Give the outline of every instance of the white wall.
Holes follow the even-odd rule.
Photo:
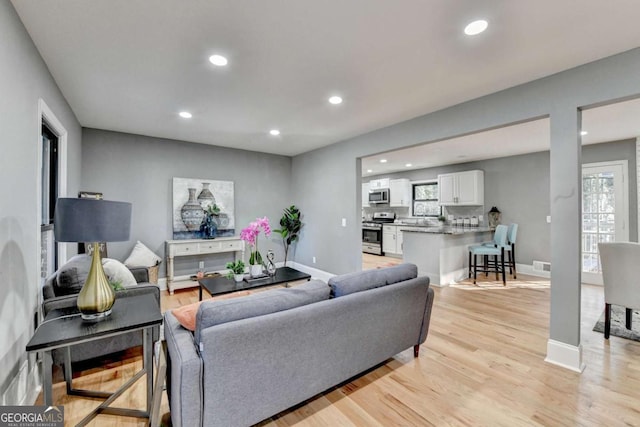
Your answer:
[[[5,396],[4,404],[22,403],[25,397],[26,373],[32,366],[28,363],[25,347],[34,330],[34,314],[38,306],[40,257],[37,243],[39,228],[37,188],[40,176],[38,167],[39,133],[38,101],[41,97],[68,131],[68,188],[71,193],[76,193],[80,174],[80,146],[81,130],[79,124],[45,65],[9,1],[0,1],[0,108],[0,129],[2,133],[0,140],[0,228],[0,287],[2,294],[0,301],[0,396]]]

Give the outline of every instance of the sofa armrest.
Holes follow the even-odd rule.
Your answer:
[[[167,345],[167,387],[172,423],[174,427],[202,426],[203,404],[203,363],[196,349],[193,334],[184,328],[180,324],[170,311],[164,313],[164,324],[165,338]]]
[[[129,269],[132,273],[136,281],[136,282],[140,283],[149,282],[149,278],[148,269],[145,267],[128,267]]]
[[[50,298],[43,302],[43,312],[45,319],[49,313],[54,310],[60,310],[61,314],[68,310],[74,310],[77,305],[77,294]]]
[[[420,335],[419,343],[421,344],[425,342],[427,337],[428,332],[430,323],[430,319],[432,308],[434,301],[434,291],[430,286],[427,294],[427,298],[425,306],[425,311],[422,324]]]

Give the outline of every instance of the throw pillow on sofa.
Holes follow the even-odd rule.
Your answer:
[[[67,263],[60,267],[57,272],[56,279],[53,284],[55,293],[56,296],[71,295],[79,293],[86,279],[90,267],[91,257],[85,254],[78,254],[69,259]]]
[[[134,276],[128,268],[123,264],[119,261],[113,259],[107,258],[103,258],[102,262],[105,273],[110,282],[119,282],[124,288],[135,286],[137,283]]]
[[[151,267],[156,265],[160,263],[162,259],[141,242],[137,240],[137,242],[128,258],[124,261],[124,265],[128,267]]]
[[[79,254],[74,256],[58,270],[56,280],[54,284],[56,296],[71,295],[79,293],[85,282],[89,272],[92,257],[86,254]],[[137,282],[129,269],[117,260],[103,257],[102,262],[105,273],[110,282],[119,282],[124,287],[136,286]]]
[[[250,295],[251,291],[241,291],[233,293],[215,296],[210,299],[197,302],[181,306],[172,310],[174,316],[184,328],[195,332],[196,319],[196,315],[199,308],[202,303],[206,302],[223,300],[235,298]]]

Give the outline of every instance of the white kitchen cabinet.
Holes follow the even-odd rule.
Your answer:
[[[383,246],[383,251],[385,254],[396,255],[401,255],[403,252],[403,232],[399,230],[399,227],[395,225],[383,225],[383,234],[382,238]]]
[[[390,181],[389,187],[390,197],[390,207],[410,207],[411,205],[412,198],[410,181],[407,179],[395,179]]]
[[[362,183],[362,207],[368,207],[370,206],[369,201],[369,196],[370,184],[368,183]]]
[[[438,175],[439,204],[445,206],[457,205],[462,206],[484,205],[484,173],[480,170],[472,170],[463,172]]]
[[[382,249],[385,254],[397,254],[397,239],[396,235],[397,227],[390,225],[383,225],[382,242],[383,244]]]
[[[369,182],[370,188],[371,190],[388,189],[390,185],[390,179],[388,178],[383,178],[381,179],[372,180]]]

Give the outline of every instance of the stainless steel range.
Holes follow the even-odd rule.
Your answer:
[[[363,221],[362,224],[362,252],[379,255],[383,255],[382,248],[382,238],[383,234],[382,229],[384,223],[392,223],[395,219],[395,213],[389,212],[375,212],[371,220]]]

